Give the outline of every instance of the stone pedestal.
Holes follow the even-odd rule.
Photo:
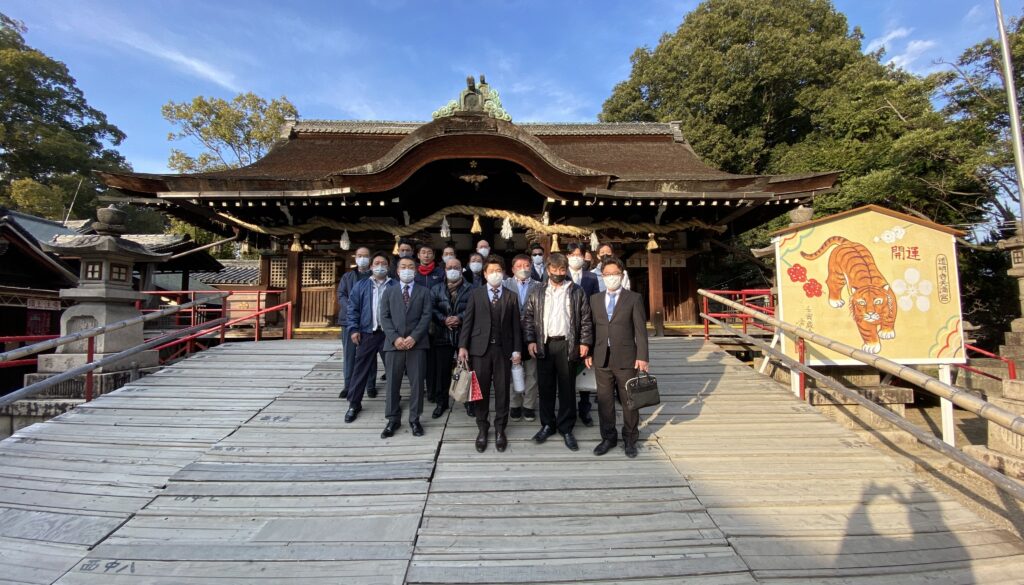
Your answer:
[[[1020,436],[1001,426],[988,422],[988,443],[986,447],[974,446],[965,448],[966,452],[990,466],[1015,479],[1024,480],[1024,436]],[[993,404],[1019,414],[1024,414],[1024,381],[1003,379],[1002,398],[994,398],[990,400]]]

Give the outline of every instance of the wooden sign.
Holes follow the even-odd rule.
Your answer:
[[[776,232],[774,240],[779,298],[779,318],[862,350],[905,364],[937,364],[966,363],[955,244],[956,230],[876,206],[867,206]],[[812,365],[852,365],[861,363],[808,343],[807,361]],[[796,359],[795,339],[786,335],[783,340],[783,352]]]

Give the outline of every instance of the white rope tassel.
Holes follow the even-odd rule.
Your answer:
[[[500,233],[503,239],[509,240],[513,238],[514,233],[510,219],[507,216],[503,221],[501,231]]]
[[[596,232],[592,232],[590,238],[590,246],[591,250],[597,252],[599,245],[599,240]]]
[[[349,250],[351,246],[350,236],[349,238],[348,229],[344,230],[339,243],[342,250]]]
[[[451,234],[450,225],[447,219],[447,216],[444,216],[441,223],[440,234],[441,238],[446,240],[450,238]]]

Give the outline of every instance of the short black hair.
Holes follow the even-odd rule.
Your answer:
[[[623,262],[618,257],[612,256],[603,261],[602,266],[602,275],[604,267],[610,265],[614,265],[619,268],[620,272],[625,273],[625,266]]]
[[[577,250],[580,250],[580,252],[585,254],[587,250],[587,246],[585,244],[578,242],[573,242],[566,245],[566,254],[569,254]]]
[[[381,250],[379,250],[372,253],[371,258],[371,264],[377,257],[381,257],[385,259],[388,265],[390,266],[392,262],[392,258],[390,254]]]
[[[528,247],[527,250],[531,251],[538,249],[544,250],[544,247],[538,242],[531,242]]]
[[[399,246],[404,245],[408,245],[411,247],[416,248],[415,243],[413,240],[405,239],[401,239],[398,244]]]
[[[563,254],[556,252],[550,255],[547,260],[547,266],[550,267],[561,268],[565,269],[568,265],[567,257]]]
[[[504,273],[505,268],[504,261],[499,255],[495,254],[490,254],[484,262],[483,270],[486,271],[486,268],[491,265],[498,265]]]
[[[429,249],[436,254],[436,252],[430,244],[424,243],[420,243],[416,248],[416,250],[417,254],[424,249]]]
[[[523,254],[518,254],[513,258],[512,262],[513,266],[517,261],[523,260],[529,263],[531,262],[531,259],[529,255]]]

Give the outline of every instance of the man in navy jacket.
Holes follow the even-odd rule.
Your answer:
[[[380,300],[386,289],[397,284],[389,275],[390,257],[382,252],[376,252],[371,261],[371,278],[358,282],[349,299],[346,323],[346,333],[357,347],[350,391],[348,397],[350,406],[345,416],[345,422],[349,423],[355,421],[362,408],[362,399],[372,372],[375,370],[377,355],[382,349],[385,339],[380,317]]]

